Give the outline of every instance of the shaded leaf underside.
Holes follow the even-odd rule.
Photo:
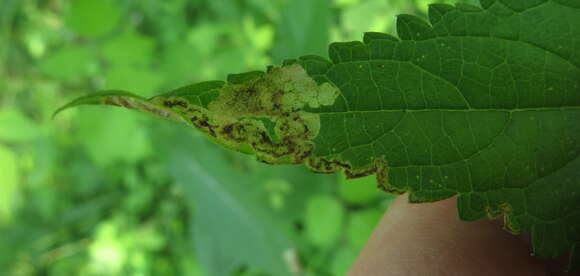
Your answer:
[[[289,88],[285,82],[271,90],[261,90],[261,86],[273,86],[267,76],[283,70],[277,67],[264,74],[260,72],[228,76],[228,82],[207,82],[182,88],[148,100],[116,91],[90,95],[73,102],[64,108],[80,104],[106,104],[119,105],[183,121],[194,125],[226,147],[257,154],[259,160],[270,163],[306,163],[313,171],[330,173],[343,170],[352,177],[376,173],[379,185],[387,191],[409,192],[411,201],[420,202],[441,200],[459,194],[458,208],[461,219],[470,220],[505,214],[508,227],[515,232],[531,232],[535,255],[553,258],[572,249],[572,265],[579,263],[580,256],[575,249],[580,246],[580,3],[570,0],[481,0],[482,8],[461,4],[454,6],[436,4],[429,7],[429,23],[411,15],[400,15],[397,21],[398,38],[383,33],[366,33],[363,42],[334,43],[330,47],[330,61],[317,56],[306,56],[284,62],[284,68],[303,68],[319,87],[307,83]],[[256,105],[256,109],[233,120],[209,114],[224,111],[215,107],[215,101],[225,103],[222,96],[233,91],[244,91],[246,97],[257,90],[258,95],[275,103],[271,106]],[[313,97],[332,94],[332,89],[338,89],[338,96],[317,102],[307,101],[292,105],[280,100],[281,94],[300,91],[300,86],[318,90]],[[241,100],[244,105],[255,104],[254,97]],[[237,136],[246,134],[257,136],[246,141]]]

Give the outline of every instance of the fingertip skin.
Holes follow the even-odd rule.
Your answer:
[[[406,194],[398,198],[384,215],[349,272],[348,276],[416,275],[546,275],[546,265],[541,261],[530,256],[530,247],[515,236],[504,231],[496,225],[485,219],[469,222],[459,220],[456,207],[456,198],[432,203],[410,204]]]

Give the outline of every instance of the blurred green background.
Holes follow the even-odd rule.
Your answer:
[[[327,55],[329,41],[361,40],[363,31],[394,32],[395,15],[401,13],[426,14],[428,0],[419,0],[0,0],[0,275],[344,275],[393,197],[376,190],[374,177],[346,181],[342,175],[314,175],[302,166],[270,166],[256,162],[252,157],[223,150],[205,140],[193,128],[116,108],[86,107],[65,112],[53,121],[50,115],[57,107],[78,96],[102,89],[124,89],[148,96],[194,82],[224,78],[226,74],[261,69],[285,59],[307,54]]]

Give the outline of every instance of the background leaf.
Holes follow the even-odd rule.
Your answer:
[[[18,160],[12,151],[0,144],[0,167],[4,168],[3,173],[3,183],[0,192],[1,197],[0,200],[0,225],[10,224],[12,218],[12,213],[19,201],[18,185],[20,181],[18,164]]]
[[[191,200],[195,205],[193,206],[195,219],[194,231],[197,253],[210,275],[223,275],[230,274],[241,264],[278,275],[288,275],[289,271],[284,264],[284,251],[290,248],[288,240],[273,223],[270,219],[273,215],[263,214],[263,204],[256,203],[257,199],[246,188],[252,183],[232,181],[242,179],[243,173],[233,171],[227,167],[225,162],[218,159],[220,153],[197,151],[191,152],[196,156],[210,157],[193,162],[189,156],[181,154],[172,165],[178,173],[177,179],[189,187]],[[224,183],[231,184],[226,187]],[[212,160],[212,156],[218,160]]]
[[[314,1],[300,0],[294,1],[286,1],[284,6],[281,10],[283,11],[276,36],[276,41],[272,50],[273,61],[278,64],[284,59],[289,57],[308,54],[321,55],[325,55],[329,39],[328,31],[330,20],[330,4],[328,0]]]
[[[308,200],[307,205],[305,221],[307,226],[307,236],[314,245],[324,248],[329,248],[335,243],[341,234],[341,231],[343,227],[344,209],[336,199],[330,196],[324,195],[314,195]]]
[[[121,19],[121,14],[118,6],[116,6],[115,2],[110,0],[97,1],[85,0],[75,0],[70,2],[70,6],[65,16],[66,24],[74,31],[80,35],[89,38],[93,38],[102,36],[108,34],[113,31]]]
[[[11,142],[15,142],[28,141],[32,140],[36,138],[42,134],[42,130],[31,120],[22,114],[18,110],[12,109],[6,109],[4,110],[0,110],[0,141]]]
[[[380,198],[384,198],[386,195],[381,191],[377,187],[376,178],[372,176],[361,177],[363,178],[350,179],[346,179],[342,177],[339,183],[338,192],[342,199],[347,202],[356,205],[364,205],[376,201]]]
[[[47,75],[68,80],[75,80],[81,77],[86,76],[90,69],[91,63],[93,63],[94,58],[90,50],[86,48],[74,47],[64,48],[43,60],[39,65],[40,70]]]

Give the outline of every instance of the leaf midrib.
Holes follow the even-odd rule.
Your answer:
[[[312,111],[312,113],[323,115],[349,114],[364,113],[372,113],[379,112],[390,113],[407,112],[411,113],[426,112],[507,112],[511,113],[518,112],[530,112],[553,111],[580,111],[580,106],[566,106],[564,107],[553,107],[531,108],[517,108],[511,109],[507,108],[503,109],[502,108],[482,109],[477,108],[463,109],[447,109],[449,108],[441,109],[432,108],[428,109],[389,109],[367,110],[334,111]]]

